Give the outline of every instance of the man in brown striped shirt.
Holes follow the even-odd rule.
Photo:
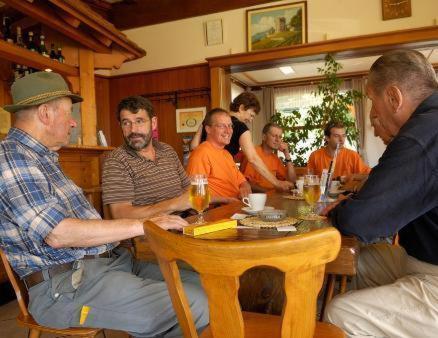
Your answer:
[[[110,206],[112,218],[146,218],[156,214],[167,214],[186,210],[190,208],[188,190],[190,182],[183,168],[175,151],[168,144],[152,140],[152,131],[157,125],[157,120],[151,102],[146,98],[139,96],[133,96],[123,99],[119,104],[117,110],[117,117],[120,123],[125,141],[125,144],[111,152],[105,162],[103,170],[103,203]]]

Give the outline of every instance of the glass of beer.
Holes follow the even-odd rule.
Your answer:
[[[305,175],[304,178],[303,193],[305,201],[310,205],[311,209],[310,215],[308,216],[316,216],[315,209],[316,202],[319,200],[321,193],[319,177],[316,175]]]
[[[192,208],[198,212],[198,217],[195,223],[197,224],[201,224],[205,222],[203,216],[204,210],[208,208],[210,201],[210,196],[208,186],[208,180],[206,176],[202,174],[194,175],[190,177],[191,184],[190,188],[189,197]]]

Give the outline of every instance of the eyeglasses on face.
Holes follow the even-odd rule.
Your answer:
[[[222,130],[229,129],[233,129],[233,124],[213,124],[212,126]]]
[[[134,125],[138,127],[143,127],[146,123],[150,121],[151,120],[141,119],[143,118],[139,118],[133,121],[127,120],[122,120],[121,123],[120,122],[122,128],[131,128],[133,124]]]

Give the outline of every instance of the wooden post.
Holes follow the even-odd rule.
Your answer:
[[[97,129],[96,131],[97,121],[96,103],[95,92],[94,65],[94,55],[93,51],[81,48],[79,50],[79,62],[80,84],[80,94],[84,100],[81,104],[82,137],[82,141],[83,145],[97,145]]]
[[[229,105],[231,101],[231,90],[230,73],[226,72],[224,68],[220,67],[214,67],[210,69],[211,93],[211,108],[220,107],[227,110],[229,109]]]

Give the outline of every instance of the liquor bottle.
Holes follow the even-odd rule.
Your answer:
[[[23,70],[21,65],[17,64],[15,64],[14,69],[14,76],[15,80],[19,79],[19,78],[23,77],[24,73],[23,75]]]
[[[64,63],[65,61],[65,59],[63,55],[62,54],[62,48],[60,47],[58,47],[57,54],[57,59],[60,63]]]
[[[37,47],[33,39],[34,37],[32,30],[31,32],[30,30],[28,34],[28,38],[27,49],[29,49],[31,51],[38,52]]]
[[[24,44],[22,36],[21,27],[19,26],[17,26],[16,31],[16,45],[23,48],[26,48],[25,44]]]
[[[40,35],[40,43],[38,51],[40,54],[46,57],[49,57],[49,54],[46,48],[45,43],[45,37],[44,35]]]
[[[11,32],[11,26],[10,28],[11,22],[11,21],[9,17],[7,16],[3,16],[3,28],[2,26],[3,39],[9,43],[14,43]]]
[[[51,59],[55,59],[55,60],[57,59],[57,55],[55,50],[55,46],[54,43],[51,43],[50,53],[49,56]]]

